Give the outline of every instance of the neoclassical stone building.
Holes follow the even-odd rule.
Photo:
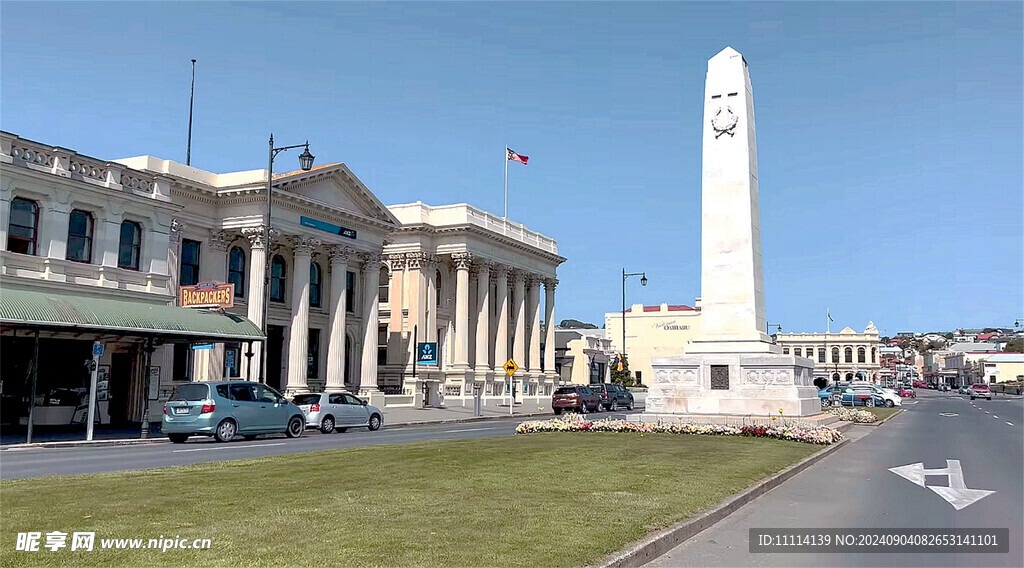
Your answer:
[[[94,339],[112,346],[101,361],[110,377],[110,397],[117,390],[120,420],[140,421],[147,407],[156,421],[163,401],[180,382],[237,378],[258,380],[288,393],[344,388],[382,404],[462,404],[478,382],[487,398],[498,399],[505,393],[503,363],[514,357],[528,397],[548,395],[556,379],[552,355],[541,344],[553,344],[552,331],[541,323],[553,321],[556,268],[562,262],[555,241],[518,224],[464,204],[432,208],[421,203],[385,207],[342,162],[274,175],[272,215],[267,229],[266,169],[217,174],[151,156],[104,161],[2,132],[0,201],[1,321],[11,368],[5,376],[4,394],[12,393],[10,377],[17,375],[17,398],[27,398],[29,364],[9,356],[41,329],[57,351],[71,348],[85,359]],[[233,283],[233,305],[221,311],[176,308],[180,287],[205,282]],[[85,333],[62,330],[70,323],[32,319],[68,315],[45,302],[60,302],[65,293],[97,318],[102,305],[113,322]],[[88,381],[75,354],[75,372],[63,371],[40,382],[44,390],[82,395]],[[438,366],[413,368],[416,341],[437,341],[441,354]],[[132,328],[140,320],[153,329]],[[264,354],[263,320],[267,329]]]
[[[881,361],[879,351],[879,333],[873,322],[869,322],[863,332],[857,332],[848,326],[837,333],[777,333],[776,342],[783,347],[783,353],[810,358],[814,363],[814,377],[835,381],[865,380],[877,382],[881,371]]]

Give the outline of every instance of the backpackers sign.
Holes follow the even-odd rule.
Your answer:
[[[181,286],[179,296],[179,306],[191,308],[229,308],[233,306],[234,290],[234,283],[203,282],[192,286]]]

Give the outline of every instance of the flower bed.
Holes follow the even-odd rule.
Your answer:
[[[841,420],[857,423],[869,423],[877,421],[876,415],[868,411],[855,409],[847,407],[832,407],[824,410],[824,411],[835,415]]]
[[[624,432],[651,433],[766,437],[824,445],[837,444],[842,438],[842,434],[837,430],[826,427],[800,427],[788,425],[772,426],[762,426],[746,425],[741,427],[715,424],[699,424],[680,422],[639,423],[607,418],[602,420],[593,421],[576,414],[569,414],[562,417],[539,421],[529,421],[519,424],[515,434],[525,434],[543,432]]]

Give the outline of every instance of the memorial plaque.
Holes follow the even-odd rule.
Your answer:
[[[711,390],[729,390],[729,365],[711,365]]]

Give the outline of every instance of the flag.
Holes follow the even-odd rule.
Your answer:
[[[529,158],[528,156],[521,155],[506,147],[507,153],[507,161],[516,161],[521,163],[526,166]]]
[[[834,321],[829,312],[827,310],[827,317],[830,322],[834,322]]]

